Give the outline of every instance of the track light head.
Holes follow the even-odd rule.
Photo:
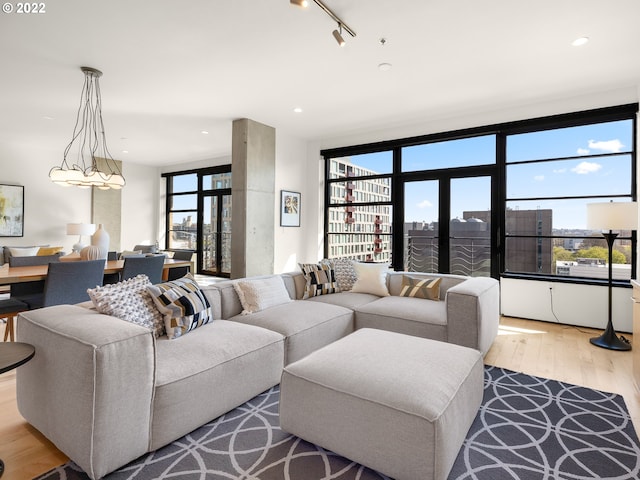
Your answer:
[[[345,41],[341,34],[342,28],[340,24],[339,27],[340,31],[337,29],[332,32],[333,35],[340,47],[344,47],[345,43]]]
[[[290,0],[290,3],[297,6],[304,8],[306,8],[308,5],[308,1],[306,0]]]

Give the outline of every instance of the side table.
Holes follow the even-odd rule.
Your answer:
[[[2,342],[0,345],[0,374],[4,373],[20,366],[29,361],[35,355],[35,347],[27,343],[15,342]],[[0,477],[4,474],[4,464],[0,458]]]

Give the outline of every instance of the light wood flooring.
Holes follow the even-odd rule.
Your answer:
[[[595,330],[571,327],[557,324],[502,317],[499,337],[485,357],[485,363],[529,374],[558,380],[623,395],[637,431],[640,433],[640,394],[632,380],[631,352],[616,352],[592,346],[588,340],[597,333]],[[15,397],[15,371],[0,375],[0,458],[5,461],[6,469],[2,480],[28,480],[50,469],[67,461],[66,457],[23,419],[18,412]],[[0,325],[0,338],[3,334],[4,325]]]

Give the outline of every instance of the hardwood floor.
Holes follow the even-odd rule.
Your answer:
[[[623,395],[637,431],[640,435],[640,394],[632,380],[631,352],[616,352],[592,346],[588,340],[598,332],[590,329],[578,328],[557,324],[502,317],[499,337],[485,357],[485,363],[529,374],[558,380]],[[15,371],[0,375],[0,458],[4,460],[6,469],[2,480],[27,480],[67,461],[66,457],[34,429],[27,424],[18,412],[15,399]],[[0,337],[3,333],[4,325],[0,325]]]

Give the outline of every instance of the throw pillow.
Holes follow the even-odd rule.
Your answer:
[[[41,247],[37,246],[32,247],[9,247],[10,252],[12,256],[16,257],[29,256],[36,256],[38,252]]]
[[[147,286],[147,290],[150,294],[156,306],[164,316],[167,336],[171,339],[175,339],[190,331],[213,321],[211,306],[206,297],[191,274],[188,274],[181,278],[160,284]]]
[[[147,275],[142,274],[118,283],[101,286],[87,291],[97,311],[104,314],[111,315],[126,321],[147,327],[153,331],[156,338],[164,334],[164,320],[163,316],[156,307],[146,288],[151,284]]]
[[[290,297],[283,280],[280,276],[267,277],[269,278],[260,279],[240,280],[233,283],[234,288],[240,300],[243,310],[242,314],[245,315],[257,312],[267,308],[287,303],[293,301]]]
[[[440,294],[440,285],[442,278],[422,278],[403,275],[400,296],[421,298],[425,299],[438,301]]]
[[[340,292],[336,278],[333,261],[325,259],[318,264],[299,264],[306,281],[303,299],[307,299],[311,297],[336,293]]]
[[[64,247],[61,246],[57,247],[39,247],[39,249],[37,253],[37,256],[47,256],[56,254],[62,252],[63,248]]]
[[[357,279],[357,275],[353,264],[353,260],[345,257],[330,259],[333,263],[335,272],[335,277],[340,291],[349,291],[352,289],[353,285]]]
[[[389,268],[389,263],[366,263],[352,262],[356,273],[357,279],[351,290],[353,292],[374,294],[380,296],[390,296],[386,283],[386,279]]]

